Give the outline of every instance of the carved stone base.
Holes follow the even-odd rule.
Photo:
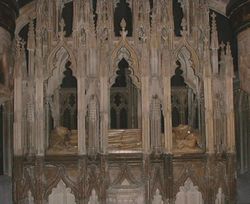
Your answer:
[[[195,154],[175,156],[171,155],[153,155],[131,154],[112,154],[108,155],[98,155],[94,158],[75,156],[48,156],[44,158],[35,158],[31,161],[26,161],[25,158],[15,158],[14,181],[14,203],[19,203],[23,201],[27,203],[47,203],[52,204],[56,200],[61,199],[60,195],[64,195],[64,204],[103,203],[112,204],[135,203],[139,204],[150,203],[158,204],[167,203],[173,203],[178,204],[185,200],[191,199],[192,203],[196,204],[211,204],[217,202],[222,199],[227,203],[235,203],[235,155],[219,155]]]

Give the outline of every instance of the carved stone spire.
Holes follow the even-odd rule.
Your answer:
[[[22,52],[23,54],[22,39],[18,36],[17,35],[16,42],[16,55],[15,68],[14,73],[15,77],[21,77],[22,75],[22,70],[20,66],[19,67],[19,63],[23,62],[22,61]]]
[[[128,33],[129,32],[125,30],[126,28],[126,22],[124,18],[121,20],[121,21],[120,25],[122,29],[122,31],[120,33],[123,39],[125,39]]]
[[[187,28],[187,22],[185,18],[183,18],[182,21],[181,25],[182,29],[181,34],[183,37],[186,37],[188,33]]]
[[[65,23],[63,18],[62,18],[59,25],[60,26],[60,30],[59,35],[60,40],[64,40],[63,39],[65,35],[64,26],[65,28]]]
[[[226,47],[226,55],[232,57],[231,48],[230,49],[230,44],[231,43],[227,42]]]
[[[233,59],[231,51],[230,44],[231,43],[227,42],[226,47],[226,54],[225,58],[226,57],[225,61],[227,69],[226,70],[226,71],[228,75],[228,76],[233,77],[234,72],[233,67]]]
[[[21,38],[18,36],[17,35],[16,42],[16,57],[19,57],[21,52]]]
[[[27,77],[27,63],[26,59],[25,46],[26,43],[25,42],[22,38],[20,41],[20,63],[22,64],[21,69],[22,73],[22,77],[26,79]]]
[[[223,74],[225,73],[225,68],[226,70],[225,63],[226,58],[225,53],[225,45],[223,41],[222,41],[220,45],[220,59],[219,63],[220,67],[220,73]]]
[[[225,54],[225,46],[226,46],[224,42],[222,41],[220,45],[221,56],[221,60],[224,60]]]
[[[30,50],[34,50],[35,48],[35,36],[34,27],[34,23],[32,19],[29,24],[28,40],[27,45],[27,49]]]
[[[219,66],[218,51],[219,47],[218,42],[218,35],[216,23],[216,15],[214,12],[211,17],[212,17],[212,21],[211,36],[211,41],[210,48],[212,52],[211,53],[212,69],[214,74],[217,74],[218,72]]]
[[[27,48],[29,52],[28,66],[29,76],[33,77],[34,75],[34,67],[35,63],[34,61],[35,55],[34,51],[36,46],[35,43],[35,34],[34,23],[32,19],[29,24],[29,30],[28,35]]]
[[[212,21],[211,36],[211,43],[210,48],[213,50],[217,50],[219,49],[218,38],[218,34],[216,22],[216,14],[213,12],[211,16],[212,17]]]

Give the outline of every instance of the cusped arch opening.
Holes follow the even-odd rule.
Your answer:
[[[172,115],[173,137],[173,148],[175,152],[188,152],[192,153],[199,152],[203,150],[205,145],[204,122],[204,116],[202,113],[204,109],[204,105],[201,99],[202,94],[202,84],[199,79],[197,75],[198,65],[197,60],[187,47],[183,46],[176,54],[176,63],[177,67],[175,68],[174,73],[171,78],[171,93]]]
[[[46,143],[48,148],[48,152],[52,152],[54,153],[64,151],[74,152],[77,151],[78,140],[77,131],[77,79],[74,75],[73,68],[73,64],[71,60],[70,54],[64,47],[60,47],[58,50],[51,54],[54,58],[49,58],[49,60],[57,59],[53,66],[49,70],[51,71],[48,78],[44,81],[46,106],[45,104],[46,116]]]
[[[141,132],[140,126],[141,128],[140,113],[141,115],[140,87],[138,77],[134,75],[134,70],[131,68],[132,62],[131,58],[127,58],[126,56],[121,58],[116,64],[117,64],[116,72],[110,83],[110,101],[109,108],[110,106],[109,139],[109,150],[140,150],[142,145]],[[122,137],[122,140],[118,139]]]
[[[137,114],[138,110],[138,90],[137,86],[133,83],[132,72],[129,66],[129,64],[123,57],[118,64],[118,68],[116,73],[116,77],[113,84],[111,85],[110,92],[110,110],[111,122],[110,126],[114,129],[138,129],[138,118]]]

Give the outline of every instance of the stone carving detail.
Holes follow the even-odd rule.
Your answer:
[[[109,130],[108,141],[108,147],[110,151],[114,151],[133,150],[140,150],[142,147],[142,139],[141,130],[137,129],[112,129],[114,130]]]
[[[224,192],[227,199],[234,203],[234,145],[234,115],[232,103],[233,79],[233,71],[230,52],[219,57],[217,45],[218,37],[215,27],[210,31],[211,24],[215,25],[215,17],[212,22],[207,1],[170,0],[99,0],[94,2],[87,0],[39,0],[24,6],[17,21],[17,27],[13,40],[26,33],[24,25],[30,23],[31,19],[36,19],[36,23],[31,22],[27,42],[18,42],[15,61],[13,90],[8,90],[6,86],[0,88],[0,96],[7,94],[4,101],[12,95],[9,105],[4,103],[4,130],[8,138],[13,138],[14,166],[14,203],[19,203],[27,200],[27,190],[31,189],[35,203],[45,202],[62,204],[81,203],[132,203],[143,204],[152,202],[157,204],[172,202],[177,193],[177,204],[187,203],[192,204],[202,203],[201,193],[189,180],[179,189],[185,178],[195,178],[203,197],[205,203],[214,203],[219,185],[228,190]],[[128,129],[119,129],[111,130],[111,96],[114,83],[122,69],[116,69],[123,59],[129,65],[124,68],[126,72],[124,80],[134,85],[123,92],[134,96],[128,116],[132,115]],[[216,128],[216,121],[214,115],[217,109],[213,101],[216,91],[214,70],[218,68],[218,58],[223,59],[219,72],[221,82],[218,86],[225,90],[224,102],[225,116],[224,131],[220,129],[223,139],[225,157],[220,161],[225,164],[227,176],[213,176],[219,155],[215,154],[219,141],[214,133]],[[60,107],[69,102],[62,91],[61,83],[64,78],[65,65],[69,60],[72,64],[71,69],[78,85],[74,89],[74,104],[70,110],[70,116],[65,118],[74,119],[74,127],[62,122],[60,118],[65,109]],[[239,36],[241,74],[245,78],[250,71],[244,68],[249,64],[248,42]],[[5,42],[11,43],[11,37],[0,30],[0,36],[4,39],[0,44],[0,70],[10,76],[12,72],[4,55]],[[118,2],[132,12],[131,21],[124,15],[118,30],[122,32],[117,35],[114,31],[114,15]],[[179,1],[182,6],[177,13],[183,11],[182,35],[175,34],[174,7]],[[183,71],[184,86],[172,85],[172,78],[176,69],[176,62],[180,64],[178,68]],[[65,15],[72,13],[72,36],[66,33],[69,18],[62,17],[62,10],[66,9],[68,3],[72,5]],[[178,107],[179,122],[173,125],[171,108]],[[24,168],[34,169],[34,176],[29,175],[30,182],[22,176]],[[136,179],[132,180],[129,172],[120,164],[128,164],[131,168],[131,173]],[[26,159],[27,151],[32,146],[32,155]],[[62,180],[52,192],[48,201],[48,195],[61,178]],[[209,193],[205,194],[206,188],[210,189]],[[218,203],[222,196],[218,193]],[[12,110],[5,109],[8,105]],[[33,130],[29,129],[28,121]],[[57,172],[56,168],[63,169]],[[157,150],[157,154],[151,150]]]
[[[88,110],[88,132],[89,138],[88,142],[89,146],[89,153],[95,153],[99,148],[99,121],[98,104],[97,97],[94,95],[92,95],[89,103]]]
[[[200,141],[200,136],[198,132],[191,127],[190,126],[182,124],[175,128],[173,128],[173,146],[175,151],[178,152],[197,152],[201,151],[201,148],[199,147]]]
[[[107,203],[112,204],[144,204],[144,196],[142,190],[143,189],[135,189],[132,187],[131,187],[129,183],[123,183],[122,187],[118,189],[114,189],[111,191],[110,191],[108,199],[107,198]]]
[[[218,192],[216,196],[215,204],[225,204],[225,196],[223,192],[222,193],[222,189],[221,186],[218,190]]]
[[[162,199],[162,195],[161,197],[160,192],[158,188],[156,191],[156,194],[154,196],[154,200],[153,198],[152,204],[163,204],[164,203]]]
[[[157,95],[153,97],[151,105],[151,119],[150,123],[151,133],[151,139],[152,147],[153,149],[156,153],[161,152],[161,116],[161,106],[160,101]]]
[[[227,141],[226,140],[226,134],[225,136],[226,130],[226,116],[224,108],[225,108],[225,97],[223,91],[225,90],[220,90],[220,92],[215,94],[214,101],[213,99],[214,107],[214,125],[215,129],[214,133],[216,140],[216,151],[219,153],[225,151]]]
[[[147,39],[147,38],[144,27],[142,26],[141,25],[138,32],[139,40],[143,43],[145,43]]]
[[[144,204],[144,190],[140,183],[136,180],[130,171],[130,169],[126,166],[122,166],[121,169],[121,173],[114,181],[108,190],[107,201],[107,203],[112,204]]]
[[[120,23],[120,25],[122,29],[122,31],[120,31],[120,33],[123,39],[125,39],[128,33],[128,31],[124,29],[126,29],[126,22],[124,18],[123,18]]]
[[[108,137],[108,149],[111,151],[128,151],[126,150],[132,151],[137,150],[137,151],[141,150],[142,146],[142,142],[141,131],[138,129],[119,129],[117,130],[109,130]],[[48,153],[59,153],[59,152],[63,153],[69,152],[73,152],[77,151],[78,141],[78,131],[76,130],[69,130],[69,129],[65,127],[59,126],[52,130],[50,136],[50,142],[48,150]]]
[[[80,42],[80,44],[83,45],[86,43],[86,33],[83,27],[82,29],[81,27],[80,31],[80,35],[79,33],[80,38],[79,36]]]
[[[49,197],[48,202],[49,200],[48,204],[59,204],[57,203],[64,204],[76,204],[74,195],[69,191],[72,191],[68,188],[66,188],[66,186],[62,180],[58,183],[58,184],[56,188],[52,189],[52,192]]]
[[[203,201],[201,192],[198,191],[198,187],[193,185],[193,183],[191,179],[189,178],[185,181],[184,186],[179,187],[179,191],[176,196],[175,204],[201,204],[205,203]]]
[[[94,188],[91,192],[91,194],[88,204],[99,204],[98,197]]]
[[[129,66],[132,66],[131,54],[127,48],[123,46],[123,47],[120,48],[117,53],[117,58],[116,65],[118,66],[119,63],[123,58],[128,62]]]

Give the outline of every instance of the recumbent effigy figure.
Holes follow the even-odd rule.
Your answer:
[[[183,152],[188,153],[197,152],[201,151],[200,144],[200,136],[198,132],[191,127],[187,125],[180,124],[178,127],[173,128],[173,147],[175,152]]]
[[[78,131],[76,130],[70,130],[66,127],[60,126],[55,128],[51,131],[50,138],[50,144],[48,150],[49,153],[77,152],[78,138]],[[141,137],[141,131],[137,129],[133,129],[129,130],[111,130],[109,131],[108,140],[108,144],[109,150],[115,151],[120,150],[137,150],[141,149],[142,142]],[[88,133],[86,136],[86,146],[88,146]]]
[[[60,127],[57,127],[51,131],[50,140],[49,150],[54,151],[72,151],[77,150],[78,138],[77,134],[77,130],[70,130],[66,127],[58,126]]]

